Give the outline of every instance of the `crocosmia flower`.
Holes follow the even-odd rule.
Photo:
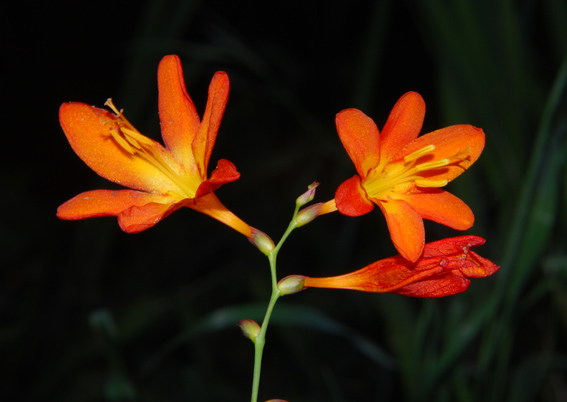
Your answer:
[[[499,266],[470,250],[483,244],[486,240],[475,236],[462,236],[442,240],[426,244],[421,257],[415,262],[409,261],[400,255],[375,262],[361,269],[345,275],[323,278],[316,278],[304,277],[304,287],[330,288],[349,289],[367,292],[392,293],[415,297],[443,297],[463,292],[470,286],[470,278],[480,278],[490,276],[498,270]]]
[[[213,192],[224,184],[238,179],[240,175],[231,162],[221,159],[211,175],[207,175],[208,165],[228,98],[229,82],[227,74],[223,72],[216,73],[211,81],[208,100],[202,121],[186,90],[180,62],[177,56],[171,55],[163,58],[158,68],[159,112],[162,135],[165,146],[141,134],[114,106],[110,100],[106,103],[113,112],[80,103],[64,103],[60,109],[60,123],[73,149],[81,159],[99,175],[130,189],[86,191],[58,207],[57,216],[63,219],[73,220],[104,216],[117,216],[120,227],[126,232],[133,233],[148,229],[173,212],[184,206],[206,214],[222,222],[248,237],[253,237],[252,228],[223,206]]]
[[[441,129],[419,137],[425,113],[425,105],[421,96],[414,92],[408,92],[396,103],[381,133],[372,119],[357,109],[347,109],[337,114],[336,123],[340,138],[354,164],[358,174],[341,184],[335,195],[336,206],[340,213],[350,216],[358,216],[369,213],[377,204],[385,215],[392,240],[396,248],[404,258],[415,261],[421,256],[425,241],[423,219],[429,219],[458,230],[470,229],[474,221],[473,213],[464,202],[441,188],[462,173],[476,161],[483,149],[485,138],[482,130],[469,125],[456,125]]]

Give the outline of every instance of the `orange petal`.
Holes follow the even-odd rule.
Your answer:
[[[207,174],[207,169],[210,158],[216,139],[222,118],[224,114],[229,92],[229,80],[228,75],[224,72],[217,72],[214,76],[209,87],[208,98],[206,108],[201,125],[199,126],[198,133],[194,139],[192,146],[193,153],[202,178],[206,180]]]
[[[425,239],[425,232],[422,218],[408,203],[402,200],[389,200],[387,201],[379,201],[377,202],[385,216],[392,241],[401,256],[410,261],[414,262],[420,257],[423,250]]]
[[[216,168],[212,173],[210,178],[200,184],[196,193],[195,198],[198,198],[203,196],[214,191],[224,184],[237,180],[240,176],[240,174],[236,169],[234,165],[229,161],[224,159],[220,159],[218,163]]]
[[[429,133],[418,138],[411,143],[396,156],[397,159],[430,145],[435,145],[435,150],[423,158],[430,158],[422,161],[424,162],[456,157],[453,162],[447,166],[437,169],[420,172],[420,175],[427,179],[436,180],[452,180],[461,174],[476,161],[482,152],[485,142],[485,135],[483,130],[469,125],[454,125]]]
[[[213,192],[201,197],[185,201],[184,205],[214,218],[239,232],[249,238],[252,237],[252,228],[247,224],[235,215],[223,205]]]
[[[181,203],[166,204],[156,203],[149,203],[141,207],[133,206],[118,215],[118,222],[122,230],[128,233],[137,233],[150,228],[169,215],[183,206]]]
[[[194,105],[186,90],[181,63],[177,55],[170,55],[164,57],[161,61],[158,68],[159,108],[162,136],[166,146],[174,156],[178,163],[182,164],[188,172],[192,173],[195,166],[191,145],[200,125],[200,120]]]
[[[420,273],[411,269],[414,264],[398,255],[398,256],[388,258],[377,261],[359,270],[346,274],[338,276],[323,278],[313,278],[305,277],[304,286],[308,287],[338,288],[380,293],[385,292],[390,292],[406,284],[411,283],[411,278]],[[416,280],[424,276],[422,272],[421,274]]]
[[[122,229],[130,233],[139,232],[152,226],[173,211],[169,211],[177,201],[172,197],[131,190],[95,190],[82,193],[61,205],[58,209],[57,216],[62,219],[71,220],[76,220],[94,217],[111,216],[119,216],[119,222]]]
[[[470,280],[459,274],[457,270],[455,274],[445,273],[438,277],[434,277],[430,279],[415,282],[396,290],[392,293],[413,297],[432,298],[449,296],[463,292],[469,288]]]
[[[336,119],[336,125],[339,136],[359,175],[363,178],[365,178],[369,170],[378,165],[380,148],[380,137],[378,128],[372,119],[359,110],[355,109],[346,109],[337,114]]]
[[[425,114],[425,104],[421,96],[415,92],[408,92],[400,98],[392,110],[382,131],[380,143],[380,166],[384,166],[409,143],[417,138],[421,130]]]
[[[437,188],[433,189],[429,188],[418,193],[405,195],[401,198],[412,206],[422,218],[434,221],[458,230],[466,230],[473,226],[474,220],[474,215],[470,208],[462,200],[448,192]]]
[[[95,172],[109,180],[127,187],[144,191],[165,193],[169,191],[179,192],[178,188],[159,170],[151,164],[140,158],[131,155],[118,146],[109,131],[115,127],[113,122],[117,120],[116,116],[102,109],[95,108],[81,103],[63,103],[60,108],[60,122],[70,144],[79,157]],[[153,143],[152,147],[163,159],[167,161],[172,159],[165,149],[157,142],[147,139]]]
[[[474,252],[469,250],[468,253],[468,260],[474,261],[474,264],[468,264],[464,267],[460,268],[460,272],[461,272],[466,276],[472,278],[480,278],[489,276],[493,274],[499,270],[499,266],[484,258]]]
[[[361,181],[360,176],[356,175],[341,184],[337,190],[335,196],[335,201],[336,207],[341,214],[349,216],[361,216],[371,211],[374,207],[373,202],[368,199],[365,191],[361,185]]]

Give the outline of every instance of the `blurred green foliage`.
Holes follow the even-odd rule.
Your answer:
[[[178,212],[147,232],[132,236],[120,232],[114,218],[63,223],[54,217],[57,206],[83,190],[113,187],[89,170],[71,151],[57,123],[57,105],[71,99],[101,106],[110,95],[138,129],[158,140],[156,69],[161,56],[175,52],[182,58],[188,91],[202,114],[209,80],[217,69],[229,72],[232,90],[212,159],[229,158],[243,175],[240,180],[218,190],[223,203],[246,221],[277,239],[290,220],[294,201],[314,179],[321,182],[315,201],[327,201],[354,169],[335,132],[334,115],[342,109],[355,106],[374,118],[381,129],[396,99],[411,89],[420,92],[428,105],[424,133],[459,122],[484,128],[487,138],[485,152],[474,166],[449,187],[472,207],[477,221],[469,232],[488,239],[478,252],[502,266],[493,278],[474,280],[468,292],[444,299],[426,300],[342,291],[309,290],[280,300],[268,333],[260,392],[262,400],[279,397],[292,401],[567,401],[567,58],[567,5],[563,0],[513,1],[498,0],[325,2],[280,3],[149,0],[98,5],[80,2],[38,5],[32,12],[18,8],[12,14],[18,26],[6,48],[11,70],[5,83],[10,99],[6,131],[9,168],[3,169],[2,274],[0,285],[0,401],[248,401],[254,348],[235,325],[241,318],[261,319],[269,296],[269,274],[266,260],[236,232],[188,209]],[[394,254],[382,216],[376,212],[359,219],[328,215],[293,233],[280,254],[279,275],[298,274],[325,276],[344,273]],[[427,224],[427,242],[459,234],[437,224]]]

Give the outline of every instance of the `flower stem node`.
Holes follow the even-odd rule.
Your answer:
[[[314,182],[308,186],[308,190],[299,197],[296,200],[296,205],[300,207],[308,203],[314,199],[316,188],[319,184],[318,182]]]
[[[278,289],[282,296],[296,293],[305,289],[304,282],[306,277],[299,275],[291,275],[284,278],[278,282]]]
[[[274,250],[275,246],[274,242],[268,235],[261,231],[255,228],[252,228],[252,237],[249,238],[250,242],[260,250],[260,251],[267,256]]]
[[[259,324],[253,320],[251,319],[243,319],[237,324],[240,328],[244,336],[253,341],[254,343],[261,330],[261,328]]]

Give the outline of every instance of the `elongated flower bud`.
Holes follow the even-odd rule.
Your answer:
[[[250,242],[260,250],[264,255],[269,255],[271,251],[275,248],[275,245],[271,238],[263,232],[255,228],[252,228],[252,237],[249,238]]]
[[[302,206],[313,200],[315,195],[316,189],[319,184],[318,182],[314,182],[308,186],[308,190],[306,192],[296,199],[296,205],[301,206]]]

